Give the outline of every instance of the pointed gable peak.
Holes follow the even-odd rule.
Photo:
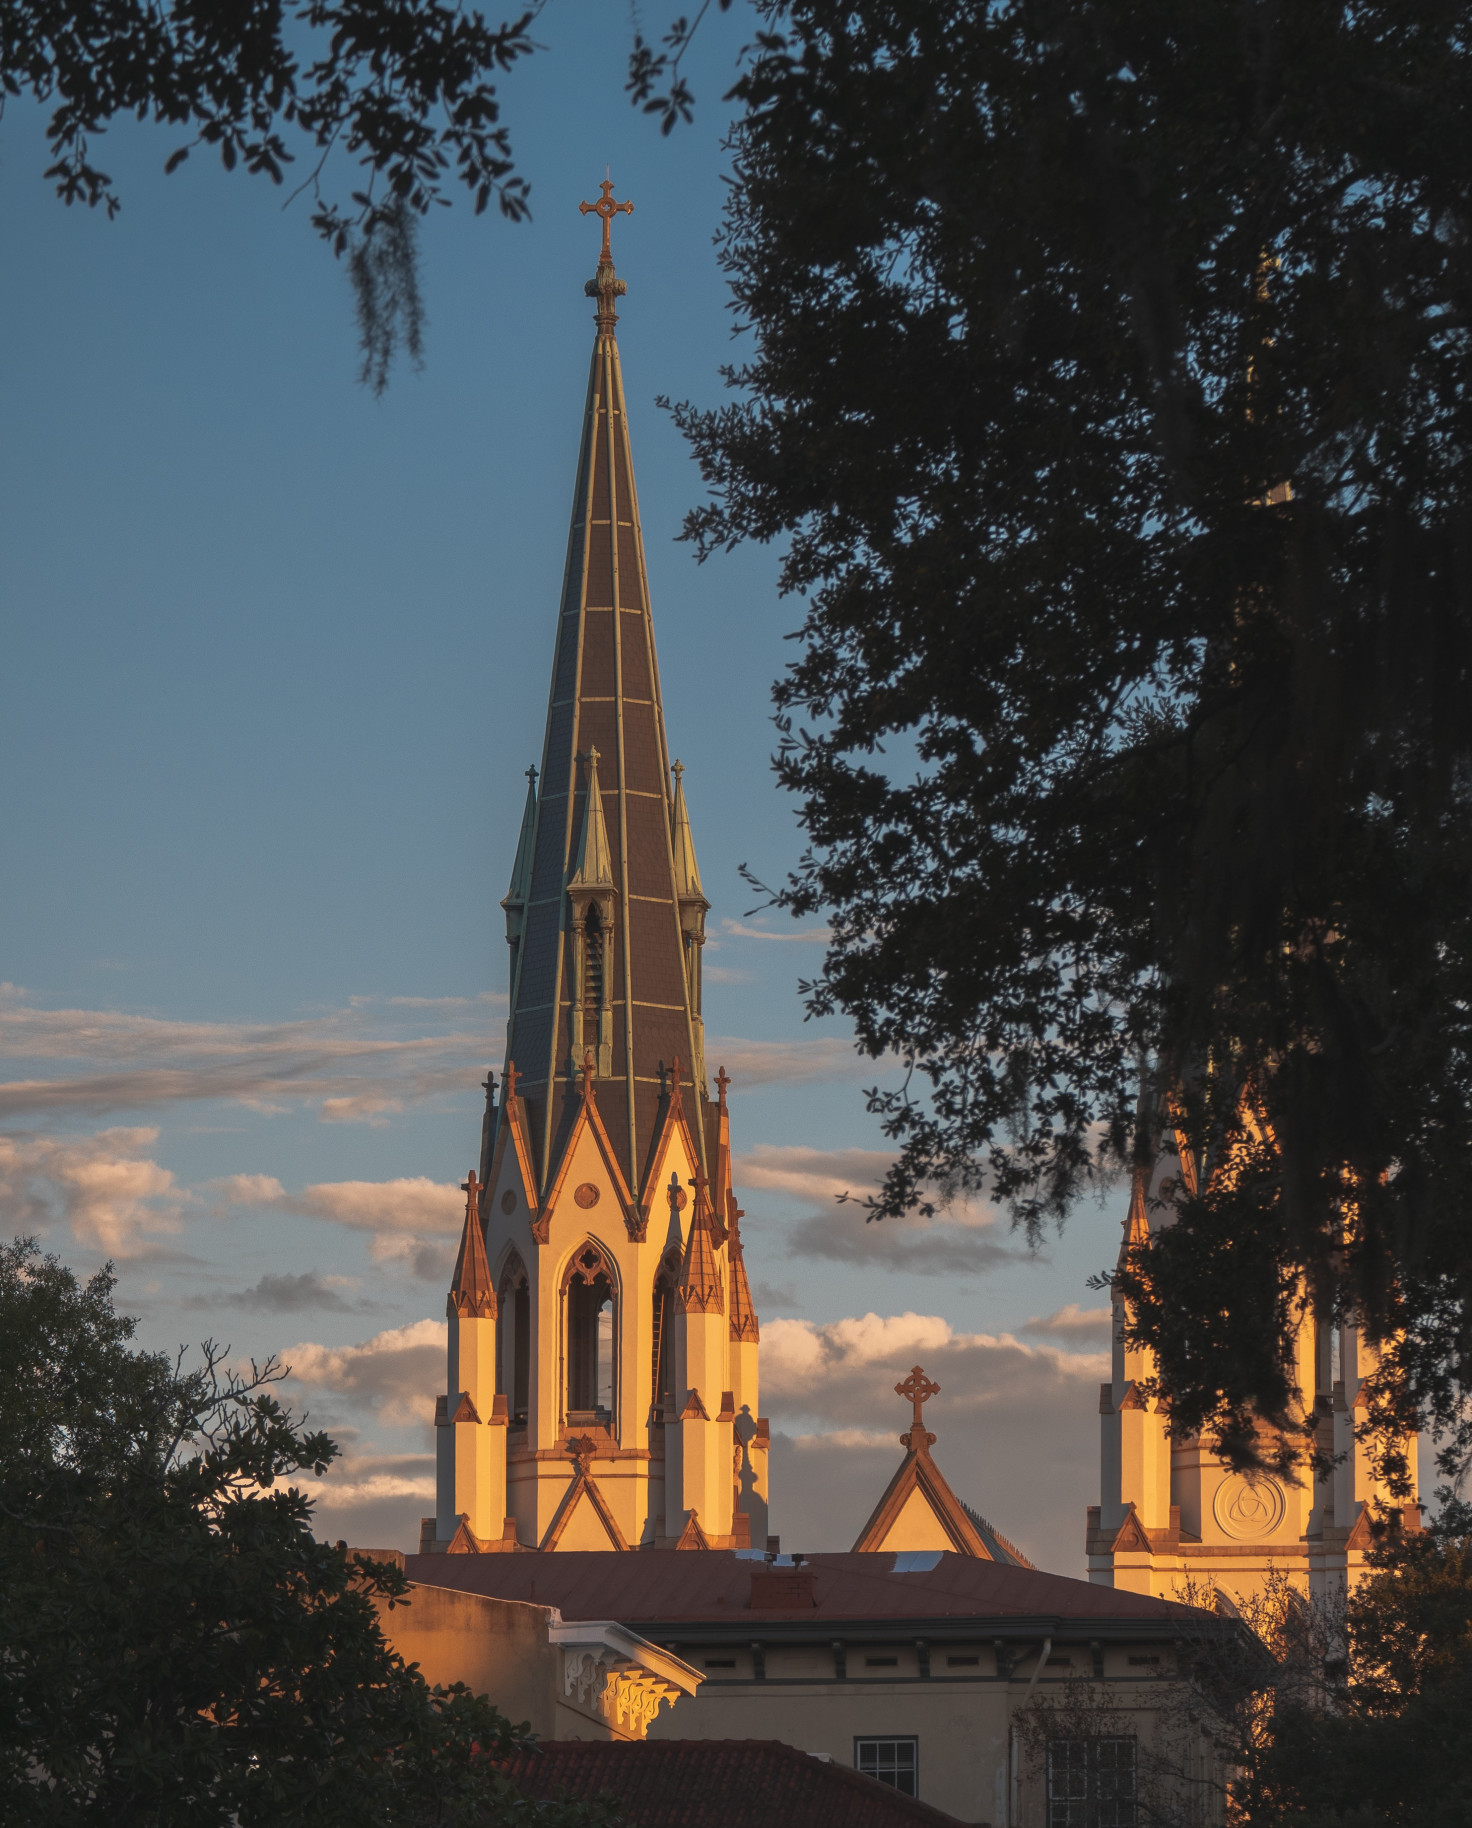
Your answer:
[[[447,1314],[452,1318],[497,1318],[497,1305],[482,1232],[479,1205],[480,1186],[473,1169],[462,1187],[467,1194],[465,1221],[447,1302]]]
[[[582,827],[568,883],[569,888],[612,888],[614,883],[612,859],[597,772],[599,756],[596,747],[591,747],[585,756],[587,789]]]
[[[937,1438],[922,1426],[922,1405],[941,1389],[917,1364],[894,1390],[913,1404],[913,1426],[899,1438],[908,1451],[856,1541],[853,1553],[946,1549],[978,1559],[998,1560],[929,1453]]]
[[[680,901],[699,901],[709,906],[703,893],[683,787],[684,765],[677,759],[670,769],[675,780],[672,814],[672,836],[676,886]]]

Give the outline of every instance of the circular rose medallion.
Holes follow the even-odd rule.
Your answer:
[[[517,1199],[514,1190],[508,1189],[503,1193],[500,1203],[503,1214],[511,1214],[516,1210]]]
[[[1282,1520],[1286,1507],[1284,1493],[1276,1481],[1264,1475],[1249,1476],[1235,1472],[1223,1480],[1213,1497],[1213,1512],[1219,1527],[1228,1536],[1239,1540],[1263,1538],[1272,1534]]]
[[[600,1190],[596,1185],[584,1182],[575,1189],[574,1196],[575,1203],[581,1208],[587,1209],[596,1205],[600,1198]]]

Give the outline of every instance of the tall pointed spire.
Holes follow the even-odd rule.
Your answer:
[[[597,273],[585,289],[598,305],[555,653],[508,1036],[508,1052],[518,1063],[540,1190],[552,1185],[579,1106],[578,1079],[586,1054],[594,1057],[599,1112],[627,1185],[642,1199],[660,1114],[663,1073],[676,1056],[695,1062],[698,1103],[705,1103],[697,975],[689,971],[688,884],[677,874],[673,796],[616,329],[616,302],[628,289],[614,272],[608,225],[632,207],[614,200],[611,181],[583,212],[599,217],[605,232]],[[707,1139],[703,1114],[691,1127],[703,1154]]]

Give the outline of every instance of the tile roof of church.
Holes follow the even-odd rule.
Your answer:
[[[669,762],[618,345],[614,304],[625,290],[606,251],[589,289],[598,304],[534,823],[527,857],[520,848],[511,897],[525,911],[508,1029],[508,1058],[518,1069],[542,1190],[550,1183],[578,1112],[577,1061],[571,1060],[572,953],[565,922],[565,892],[578,869],[594,870],[613,896],[611,1068],[597,1086],[600,1111],[627,1185],[640,1195],[660,1115],[663,1072],[675,1058],[699,1060],[684,964],[679,907],[682,890],[688,898],[695,858],[686,820],[676,836]],[[705,1086],[698,1086],[701,1116],[692,1126],[700,1150],[706,1149]],[[588,758],[597,749],[596,780]]]
[[[1213,1617],[1189,1606],[1016,1565],[947,1552],[814,1554],[799,1572],[808,1596],[800,1614],[787,1605],[752,1605],[754,1575],[758,1599],[769,1590],[761,1578],[771,1573],[763,1561],[728,1551],[407,1556],[405,1566],[410,1581],[558,1607],[568,1620],[613,1618],[650,1636],[669,1635],[662,1627],[701,1621],[746,1629],[756,1624],[933,1620],[1067,1620],[1102,1628],[1111,1622],[1156,1630]]]
[[[613,1797],[621,1815],[638,1828],[701,1828],[718,1821],[722,1828],[954,1828],[955,1818],[847,1767],[777,1742],[750,1740],[633,1741],[553,1741],[505,1762],[502,1767],[525,1794],[546,1798],[564,1792],[574,1800],[595,1800],[605,1792]]]

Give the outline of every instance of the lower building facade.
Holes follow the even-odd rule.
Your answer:
[[[553,1606],[570,1629],[580,1620],[612,1621],[699,1677],[698,1687],[648,1721],[649,1740],[777,1741],[886,1783],[963,1822],[1011,1828],[1140,1828],[1168,1804],[1175,1818],[1209,1826],[1223,1820],[1226,1772],[1216,1766],[1209,1723],[1187,1678],[1193,1646],[1210,1645],[1219,1663],[1223,1640],[1240,1637],[1244,1668],[1253,1654],[1240,1623],[1210,1612],[1004,1563],[943,1551],[834,1554],[797,1560],[726,1551],[407,1557],[410,1580]]]

